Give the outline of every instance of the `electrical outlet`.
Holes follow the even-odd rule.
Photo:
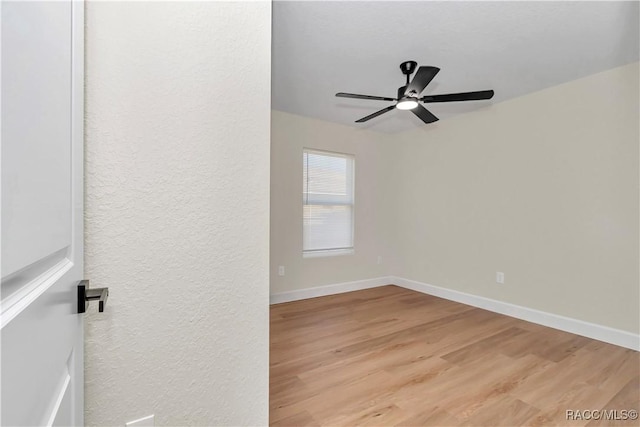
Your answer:
[[[505,276],[503,272],[496,272],[496,283],[500,284],[504,284],[505,278]]]
[[[377,263],[378,265],[382,264],[382,256],[378,256],[377,259]]]
[[[153,427],[155,424],[154,420],[154,416],[153,414],[148,416],[132,421],[125,423],[126,427]]]
[[[285,267],[283,266],[279,266],[278,269],[278,275],[281,276],[285,276]]]

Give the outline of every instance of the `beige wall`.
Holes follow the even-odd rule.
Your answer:
[[[381,276],[393,275],[636,333],[639,327],[639,146],[638,67],[635,63],[403,133],[394,135],[379,134],[277,112],[272,117],[271,293]],[[356,153],[357,186],[356,191],[357,256],[302,260],[301,152],[303,146]],[[496,271],[505,272],[506,284],[495,283]],[[286,265],[287,275],[283,278],[277,276],[277,265]],[[378,253],[384,254],[383,266],[374,264]]]
[[[545,90],[400,135],[394,139],[401,167],[392,175],[397,177],[394,204],[398,205],[394,246],[400,267],[394,273],[402,277],[637,333],[639,326],[639,146],[638,67],[636,63]],[[497,270],[505,273],[506,283],[500,286],[494,282]]]
[[[110,294],[105,313],[86,313],[86,425],[118,425],[155,413],[156,425],[267,425],[268,419],[268,255],[270,84],[270,2],[171,2],[87,2],[86,11],[86,275],[94,286],[109,286]]]
[[[386,244],[390,211],[384,197],[390,192],[387,188],[391,166],[388,155],[392,152],[381,134],[289,114],[273,110],[271,136],[271,241],[270,264],[271,294],[294,290],[378,277],[386,274],[391,253]],[[355,155],[355,209],[354,254],[326,257],[302,258],[302,148],[311,148],[351,154]],[[285,266],[285,276],[278,276],[277,271],[279,265]],[[377,264],[378,255],[382,256],[382,264]]]

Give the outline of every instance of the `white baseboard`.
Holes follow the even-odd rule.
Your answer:
[[[392,284],[392,277],[382,277],[342,283],[303,289],[275,294],[270,294],[270,304],[275,304],[306,299],[336,294],[372,288]]]
[[[620,346],[634,350],[640,351],[640,335],[621,330],[558,315],[508,303],[424,283],[396,277],[391,277],[389,282],[408,289],[458,302],[534,323]]]

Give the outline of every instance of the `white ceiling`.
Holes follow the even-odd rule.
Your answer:
[[[363,124],[352,123],[358,119],[393,103],[336,98],[334,93],[345,92],[395,97],[397,88],[406,83],[398,65],[405,60],[415,60],[420,65],[438,66],[441,70],[423,93],[430,94],[495,89],[493,100],[426,105],[440,120],[635,61],[639,58],[639,2],[538,2],[421,1],[405,2],[351,1],[275,1],[273,5],[273,48],[272,105],[274,109],[381,132],[393,133],[425,125],[410,112],[395,110]]]

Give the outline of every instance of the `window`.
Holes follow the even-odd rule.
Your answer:
[[[354,157],[350,155],[309,150],[305,149],[303,153],[303,253],[304,257],[335,255],[353,253],[354,170]]]

